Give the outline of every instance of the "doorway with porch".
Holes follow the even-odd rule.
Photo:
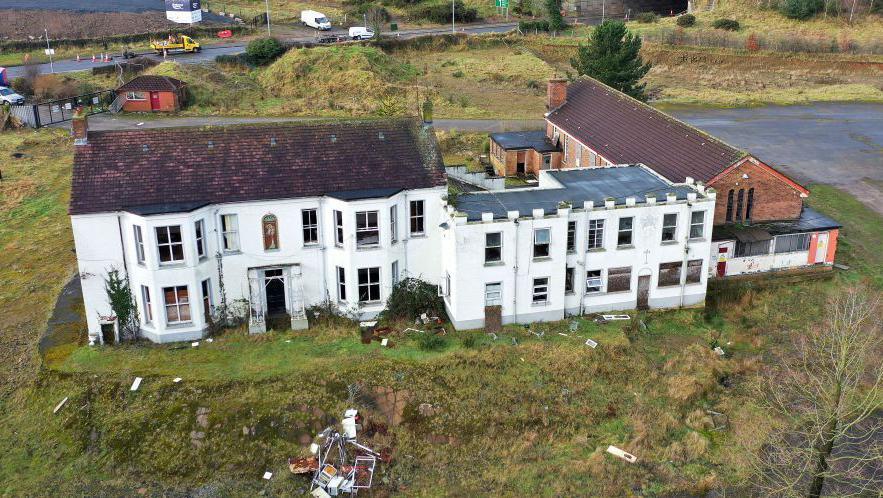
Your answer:
[[[283,269],[280,268],[276,269],[268,269],[264,270],[264,289],[266,308],[266,323],[268,329],[277,330],[286,330],[290,328],[291,320],[286,302],[286,280]]]

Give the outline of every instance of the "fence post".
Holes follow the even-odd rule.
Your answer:
[[[32,110],[34,117],[34,119],[35,129],[39,129],[42,126],[40,113],[39,110],[39,106],[36,104],[32,104]]]

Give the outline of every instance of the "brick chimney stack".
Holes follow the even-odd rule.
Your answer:
[[[563,78],[556,78],[549,79],[547,87],[547,102],[546,106],[548,111],[552,111],[567,101],[567,80]]]
[[[74,144],[78,146],[87,145],[88,143],[88,122],[86,112],[81,108],[77,108],[72,119],[71,129],[71,133],[74,139]]]

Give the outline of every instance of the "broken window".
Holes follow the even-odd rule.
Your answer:
[[[533,291],[532,302],[535,304],[543,304],[548,302],[549,290],[549,277],[533,278]]]
[[[279,248],[278,223],[277,219],[275,215],[270,214],[264,216],[262,219],[263,244],[264,250],[275,250]]]
[[[686,283],[699,283],[701,279],[703,264],[703,260],[690,260],[687,264]]]
[[[364,303],[380,301],[381,297],[380,288],[380,267],[373,267],[371,268],[362,268],[358,269],[358,282],[359,302]]]
[[[203,305],[203,309],[204,317],[207,324],[211,320],[212,312],[211,279],[206,279],[201,282],[201,289]]]
[[[423,235],[425,230],[424,225],[424,200],[412,200],[410,203],[410,231],[411,235]]]
[[[498,282],[494,283],[487,283],[485,289],[485,306],[502,306],[502,283]]]
[[[496,233],[487,233],[486,236],[485,259],[485,264],[499,262],[502,260],[502,234],[498,232]]]
[[[142,299],[143,315],[144,324],[151,324],[153,320],[152,307],[150,292],[148,287],[142,285],[141,288]]]
[[[601,292],[603,285],[601,274],[602,274],[601,270],[590,270],[586,272],[586,293],[594,293]]]
[[[337,285],[337,297],[339,301],[346,301],[346,291],[345,272],[344,268],[340,267],[336,267]]]
[[[356,235],[357,247],[375,247],[379,245],[379,230],[378,211],[364,211],[356,213]]]
[[[147,100],[146,92],[135,91],[131,91],[127,92],[126,99],[130,101],[142,101]]]
[[[302,212],[302,227],[303,245],[318,244],[318,217],[316,209],[304,209]]]
[[[607,282],[607,292],[612,292],[629,291],[631,286],[631,279],[632,267],[619,267],[617,268],[612,268],[608,269]]]
[[[633,241],[632,233],[633,223],[633,217],[624,217],[619,219],[619,226],[617,244],[619,246],[631,246]]]
[[[533,258],[548,257],[550,253],[550,244],[551,232],[550,228],[534,229],[534,237]]]
[[[797,234],[792,234],[776,236],[775,239],[775,253],[783,253],[807,251],[809,249],[810,237],[810,233],[801,233]]]
[[[677,213],[670,213],[668,214],[664,214],[662,231],[662,235],[661,242],[669,242],[674,241],[676,237],[677,225]]]
[[[572,294],[574,291],[574,279],[575,267],[567,267],[565,271],[565,294]]]
[[[187,322],[191,321],[190,305],[189,300],[189,295],[187,286],[176,286],[163,288],[163,292],[165,301],[166,317],[167,323],[171,324]]]
[[[576,248],[576,243],[575,239],[576,231],[576,221],[568,221],[567,240],[567,252],[574,252]]]
[[[695,211],[691,213],[690,236],[691,239],[702,238],[704,235],[704,229],[705,211]]]
[[[160,263],[171,263],[182,262],[184,258],[183,244],[180,226],[170,226],[156,227],[157,244],[159,255]]]
[[[745,257],[762,255],[766,255],[770,253],[770,240],[766,240],[753,242],[742,242],[737,240],[735,248],[735,257]]]
[[[200,219],[201,220],[196,221],[194,226],[195,232],[195,237],[197,254],[200,259],[204,258],[206,256],[205,239],[204,220]]]
[[[333,213],[335,225],[335,245],[342,247],[344,243],[343,212],[335,210]]]
[[[135,243],[136,255],[137,262],[140,264],[145,264],[145,250],[142,231],[140,226],[134,225],[133,227]]]
[[[754,205],[754,188],[750,188],[748,191],[748,195],[747,200],[745,211],[745,219],[750,222]]]
[[[223,249],[228,252],[234,252],[239,250],[238,225],[237,215],[233,214],[226,214],[221,216],[222,238],[224,246]]]
[[[399,275],[398,260],[392,262],[391,267],[391,277],[392,287],[396,286],[399,282]]]
[[[398,232],[397,227],[398,223],[397,210],[397,205],[390,206],[390,237],[392,245],[398,241]]]
[[[587,249],[599,249],[603,247],[604,219],[597,219],[595,220],[589,220],[588,229],[588,238]]]
[[[658,284],[659,287],[680,285],[680,279],[682,266],[682,262],[672,262],[670,263],[660,263],[659,267]]]

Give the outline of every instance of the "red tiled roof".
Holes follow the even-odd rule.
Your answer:
[[[107,212],[160,204],[185,205],[306,197],[351,190],[428,188],[445,185],[446,176],[433,131],[414,119],[315,121],[283,124],[90,132],[87,145],[76,146],[69,213],[74,214]]]
[[[586,78],[570,84],[567,89],[567,99],[565,103],[550,112],[547,119],[554,125],[614,163],[621,164],[643,163],[673,182],[683,182],[687,176],[706,182],[716,176],[746,154],[717,139],[593,79]]]
[[[175,92],[187,84],[180,80],[166,76],[146,75],[140,75],[119,87],[116,91],[121,91],[125,92],[132,91],[166,91]]]

